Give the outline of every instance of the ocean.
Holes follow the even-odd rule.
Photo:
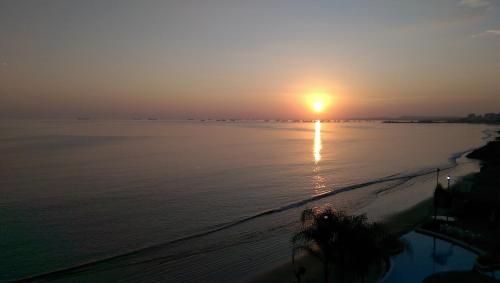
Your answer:
[[[478,163],[464,157],[464,153],[484,144],[497,129],[493,126],[465,124],[387,124],[375,121],[326,123],[322,122],[305,123],[248,121],[84,120],[2,120],[0,127],[0,282],[29,278],[40,281],[117,282],[235,282],[244,281],[289,259],[291,254],[290,237],[297,228],[300,213],[305,207],[330,206],[351,213],[367,213],[370,220],[377,221],[399,210],[407,208],[432,195],[436,179],[435,168],[442,168],[441,183],[449,173],[453,181],[478,169]]]

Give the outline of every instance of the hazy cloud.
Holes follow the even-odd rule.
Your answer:
[[[475,37],[490,36],[500,36],[500,29],[495,29],[497,30],[487,30],[483,32],[476,34],[475,34],[471,37]]]
[[[473,8],[483,8],[488,7],[492,4],[491,1],[487,0],[463,0],[460,2],[460,6],[461,5]]]

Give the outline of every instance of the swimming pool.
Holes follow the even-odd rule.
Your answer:
[[[396,256],[392,257],[392,267],[385,278],[380,282],[387,283],[397,283],[401,282],[410,283],[421,283],[425,278],[434,273],[455,270],[472,270],[476,258],[476,254],[452,243],[441,240],[440,239],[414,232],[411,232],[402,237],[410,243],[411,249]]]

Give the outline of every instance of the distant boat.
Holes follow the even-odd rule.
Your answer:
[[[147,119],[149,120],[158,120],[158,118],[154,118],[150,117],[150,118]]]

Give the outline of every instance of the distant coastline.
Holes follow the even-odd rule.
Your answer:
[[[250,122],[277,123],[312,123],[318,121],[322,123],[335,123],[358,122],[376,122],[400,124],[428,124],[451,123],[482,124],[500,124],[500,112],[498,113],[494,113],[478,114],[472,113],[464,117],[436,116],[410,116],[388,117],[359,117],[355,118],[321,119],[298,119],[276,118],[227,118],[223,117],[215,118],[196,118],[192,117],[188,118],[164,118],[153,116],[125,118],[124,120],[147,121],[179,121],[202,122],[223,122],[227,123]],[[87,116],[76,117],[77,120],[86,121],[95,119],[100,120],[99,118]]]
[[[382,123],[421,123],[425,124],[438,123],[459,123],[482,124],[500,124],[500,113],[487,113],[483,115],[479,115],[472,113],[466,117],[460,118],[438,119],[385,119]]]

